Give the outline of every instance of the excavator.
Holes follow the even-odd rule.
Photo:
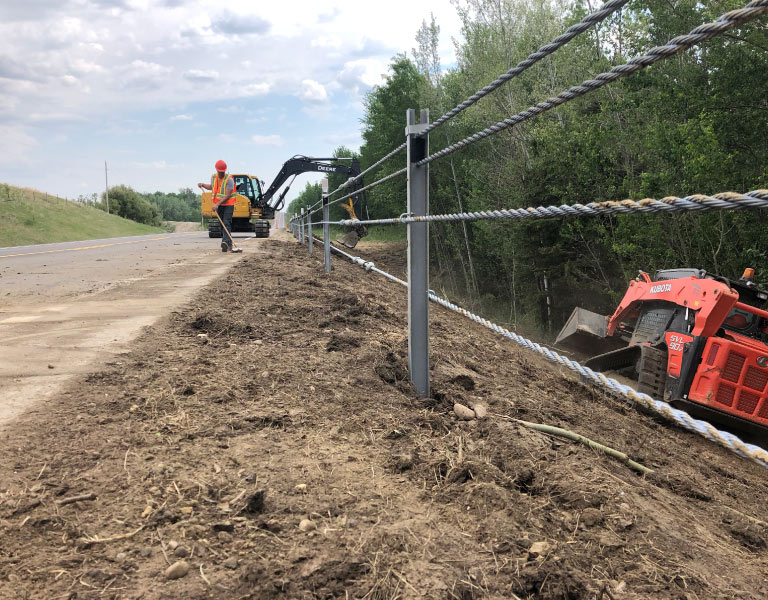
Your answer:
[[[292,183],[299,174],[307,172],[338,173],[353,178],[361,173],[358,159],[341,157],[317,158],[296,155],[284,163],[278,174],[266,190],[263,189],[264,183],[258,177],[246,174],[232,174],[235,182],[235,205],[232,222],[232,232],[253,232],[256,238],[265,238],[269,236],[269,220],[274,218],[275,212],[283,208],[286,196]],[[211,238],[222,238],[221,224],[212,211],[211,192],[203,192],[201,206],[203,217],[208,219],[208,233]],[[363,191],[349,199],[342,205],[348,213],[351,219],[368,218],[366,193]],[[359,224],[346,234],[339,242],[353,249],[361,237],[367,235],[367,229]],[[356,180],[349,189],[351,194],[364,186],[361,180]],[[277,191],[290,179],[289,183],[278,196]]]
[[[682,409],[692,415],[748,435],[752,442],[765,446],[768,439],[768,293],[754,283],[755,270],[748,267],[740,279],[733,280],[695,268],[658,270],[653,277],[642,271],[631,284],[611,317],[595,314],[580,307],[576,307],[555,341],[555,345],[582,354],[596,354],[582,364],[595,371],[612,373],[631,380],[637,390]]]

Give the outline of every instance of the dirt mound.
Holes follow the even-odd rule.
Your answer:
[[[432,308],[433,395],[427,399],[415,398],[407,380],[405,290],[355,266],[336,261],[331,275],[297,243],[267,240],[264,254],[247,257],[188,306],[143,336],[132,352],[73,386],[53,406],[25,416],[3,432],[0,447],[0,598],[537,598],[546,599],[729,598],[756,599],[768,596],[765,574],[768,532],[761,518],[768,494],[765,471],[689,433],[663,425],[620,401],[589,390],[564,373],[475,324],[436,307]],[[643,477],[621,463],[582,446],[524,428],[514,418],[567,428],[624,452],[655,472]],[[452,413],[454,403],[489,408],[486,420],[459,421]],[[397,271],[403,264],[378,246],[366,246],[379,265]]]

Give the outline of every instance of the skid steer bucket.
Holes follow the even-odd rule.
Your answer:
[[[606,337],[608,317],[592,312],[580,307],[576,307],[556,338],[555,345],[562,348],[590,357],[626,346],[626,342],[618,337]]]

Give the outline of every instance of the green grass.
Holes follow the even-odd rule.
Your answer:
[[[163,228],[145,225],[113,215],[108,214],[100,210],[26,188],[19,188],[0,183],[0,247],[25,245],[149,234],[163,232]]]
[[[379,225],[368,227],[368,235],[363,238],[366,241],[381,241],[390,242],[405,241],[407,234],[406,225]],[[347,233],[347,230],[337,225],[330,225],[331,238],[336,239]],[[322,226],[314,226],[315,236],[322,236]]]

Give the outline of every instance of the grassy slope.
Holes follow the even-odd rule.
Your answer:
[[[147,234],[161,232],[162,228],[149,226],[108,214],[95,208],[85,206],[26,188],[18,188],[0,183],[0,247],[126,236]]]

